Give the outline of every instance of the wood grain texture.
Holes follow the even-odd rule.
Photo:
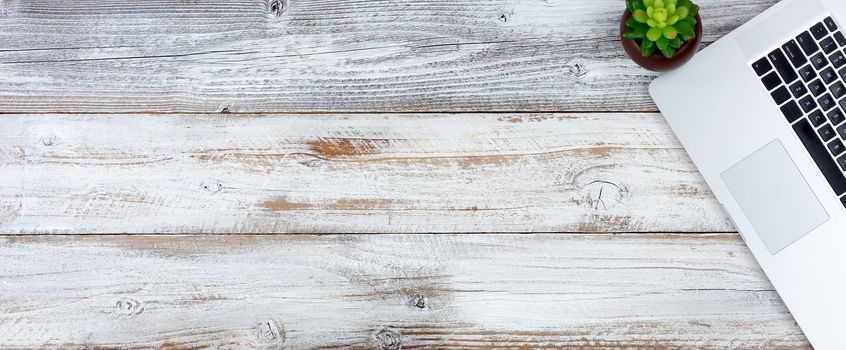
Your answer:
[[[0,119],[0,232],[5,233],[105,233],[400,232],[723,232],[735,230],[659,114],[628,114],[523,114],[269,115],[6,115]]]
[[[624,54],[619,44],[618,22],[624,8],[623,1],[569,0],[494,1],[482,0],[444,1],[397,0],[371,1],[348,0],[158,1],[113,0],[2,0],[0,8],[0,112],[219,112],[225,109],[233,112],[402,111],[655,111],[646,89],[654,75],[635,66]],[[777,0],[700,0],[707,45],[773,4]]]
[[[735,234],[701,235],[392,235],[286,236],[8,236],[0,239],[0,348],[70,347],[137,348],[334,348],[339,347],[395,349],[436,348],[608,348],[619,349],[720,348],[805,349],[809,345],[741,241]]]
[[[111,0],[0,0],[0,234],[0,322],[0,349],[63,348],[109,349],[346,348],[370,349],[595,348],[627,349],[680,348],[809,348],[808,343],[742,243],[734,234],[704,234],[734,229],[661,118],[645,91],[654,75],[636,67],[619,49],[617,27],[623,1],[568,0],[362,1],[357,0],[147,1]],[[706,45],[776,2],[772,0],[701,0]],[[235,233],[377,233],[546,232],[574,234],[216,235]],[[150,232],[146,235],[79,235]],[[445,114],[436,112],[506,112]]]

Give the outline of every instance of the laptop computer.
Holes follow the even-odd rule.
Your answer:
[[[709,46],[683,67],[657,78],[650,86],[650,94],[718,199],[733,220],[741,235],[813,346],[819,349],[846,349],[846,339],[841,334],[846,319],[846,262],[846,100],[846,0],[784,0]]]

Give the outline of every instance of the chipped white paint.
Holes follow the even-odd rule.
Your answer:
[[[619,19],[624,8],[623,1],[569,0],[472,0],[450,1],[386,0],[291,1],[278,16],[269,0],[146,1],[126,0],[14,0],[14,9],[0,19],[0,112],[219,112],[225,108],[233,112],[394,111],[639,111],[656,109],[645,89],[655,75],[636,67],[624,54],[618,42]],[[772,0],[700,0],[707,44],[776,2]]]
[[[68,347],[169,348],[287,347],[294,349],[326,347],[389,348],[504,348],[566,347],[655,348],[808,348],[806,340],[737,235],[714,235],[597,234],[593,235],[368,235],[316,236],[40,236],[0,238],[0,348]],[[428,301],[423,308],[412,303],[422,294]]]
[[[732,231],[732,226],[658,113],[625,114],[297,115],[5,115],[0,120],[0,230],[5,233],[123,233],[199,232],[208,233],[297,232],[627,232],[641,231],[686,232]]]

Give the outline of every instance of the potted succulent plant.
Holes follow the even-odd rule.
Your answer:
[[[632,60],[644,68],[655,71],[667,71],[678,67],[690,60],[697,51],[701,42],[701,19],[698,13],[699,7],[689,0],[626,0],[627,8],[622,18],[620,27],[623,47]]]

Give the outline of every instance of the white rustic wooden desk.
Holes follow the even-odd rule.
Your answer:
[[[645,89],[654,75],[633,65],[618,46],[618,22],[624,6],[619,0],[462,0],[301,0],[205,1],[189,0],[0,0],[0,255],[0,349],[61,348],[519,348],[808,348],[808,343],[652,103]],[[776,0],[701,0],[706,45],[773,4]]]

